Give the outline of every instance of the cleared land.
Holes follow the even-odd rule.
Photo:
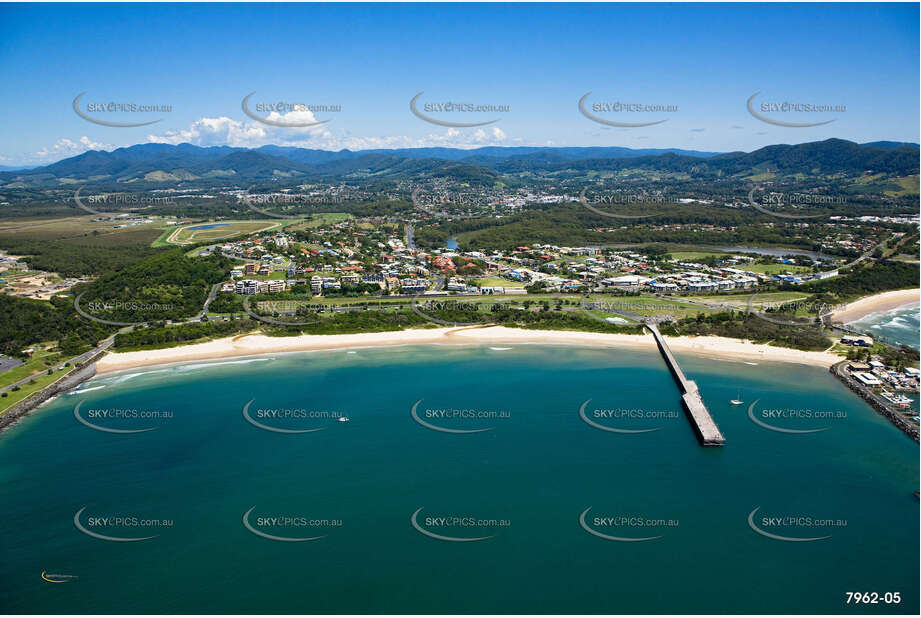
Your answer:
[[[348,220],[352,216],[346,213],[332,212],[334,213],[320,213],[311,215],[304,221],[291,225],[286,228],[295,231],[313,229],[337,223]]]
[[[283,223],[268,223],[263,220],[254,220],[250,221],[225,221],[198,223],[178,227],[166,237],[165,242],[174,245],[185,245],[220,240],[246,234],[251,234],[270,230],[282,227]]]
[[[49,375],[46,370],[43,374],[37,376],[30,382],[20,387],[19,390],[11,390],[4,393],[0,397],[0,417],[14,405],[45,387],[50,385],[59,380],[74,370],[74,366],[70,366]]]
[[[49,349],[57,345],[53,343],[45,343],[34,346],[35,351],[31,357],[21,365],[10,370],[0,373],[0,387],[8,385],[33,375],[46,372],[49,367],[60,362],[61,358],[59,352],[51,352]]]

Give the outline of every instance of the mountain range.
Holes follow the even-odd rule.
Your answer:
[[[919,144],[886,141],[860,144],[840,139],[791,145],[772,145],[750,152],[717,153],[674,149],[632,149],[620,147],[486,147],[474,149],[431,148],[349,151],[331,151],[269,145],[251,149],[222,146],[206,147],[147,143],[108,151],[91,151],[41,167],[0,172],[0,183],[24,185],[56,185],[62,182],[148,182],[157,183],[199,180],[254,180],[278,177],[332,178],[352,175],[385,177],[444,176],[487,181],[501,174],[528,172],[583,172],[631,169],[687,173],[702,177],[772,172],[782,174],[880,173],[903,176],[918,173]]]

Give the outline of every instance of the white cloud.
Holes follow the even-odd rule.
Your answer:
[[[476,129],[449,128],[442,133],[433,132],[422,136],[395,135],[383,136],[357,136],[335,130],[331,125],[318,125],[307,127],[277,127],[254,121],[239,121],[222,115],[221,117],[201,117],[186,128],[147,136],[147,142],[169,144],[189,143],[203,147],[224,145],[233,147],[254,148],[268,144],[339,151],[343,149],[358,150],[434,147],[473,148],[489,145],[522,144],[522,138],[509,138],[500,127],[487,127]],[[120,146],[94,141],[85,135],[76,141],[66,138],[59,139],[54,145],[44,148],[30,156],[21,158],[19,162],[45,164],[78,155],[89,150],[111,150]],[[308,123],[317,121],[312,112],[305,110],[280,114],[273,112],[267,116],[268,120],[290,123]]]
[[[431,133],[421,137],[402,135],[378,136],[357,136],[346,133],[335,133],[329,125],[320,125],[309,127],[277,127],[255,122],[241,122],[226,117],[212,118],[204,117],[195,122],[187,129],[148,136],[149,142],[176,144],[186,142],[201,146],[226,145],[236,147],[257,147],[268,144],[332,150],[350,149],[355,150],[382,148],[411,148],[439,146],[443,147],[472,148],[484,145],[500,145],[508,140],[506,134],[498,127],[465,131],[450,127],[443,133]],[[317,122],[311,111],[294,111],[286,114],[270,113],[268,120],[290,123]]]
[[[40,162],[55,161],[65,158],[75,156],[89,150],[107,150],[115,147],[112,145],[93,141],[88,136],[83,136],[76,142],[66,138],[61,138],[52,146],[43,148],[34,154],[35,158]]]

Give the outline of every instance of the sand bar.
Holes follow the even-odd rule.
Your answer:
[[[163,349],[106,354],[96,365],[99,374],[162,364],[229,358],[288,352],[410,345],[560,344],[656,350],[656,343],[651,334],[641,335],[614,334],[571,331],[531,330],[495,326],[466,328],[413,329],[389,332],[327,335],[303,335],[288,337],[272,337],[256,334],[224,338],[202,343]],[[668,345],[677,353],[691,353],[703,356],[752,362],[769,361],[792,362],[826,367],[842,359],[827,352],[809,352],[727,338],[704,336],[700,337],[667,337]]]

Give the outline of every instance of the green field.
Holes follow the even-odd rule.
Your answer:
[[[524,284],[520,282],[515,282],[499,277],[487,277],[483,278],[475,278],[471,280],[477,287],[494,287],[525,288]]]
[[[135,244],[150,244],[161,232],[163,222],[158,222],[115,229],[116,222],[108,221],[93,221],[94,216],[88,216],[47,219],[14,219],[0,220],[0,247],[6,246],[6,241],[17,243],[29,241],[56,241],[65,240],[85,245],[108,246],[125,246]],[[15,255],[15,250],[9,251]]]
[[[794,274],[807,272],[811,272],[813,268],[806,266],[800,266],[785,264],[773,263],[775,264],[749,264],[740,269],[762,274],[766,274],[771,275],[784,273],[785,274]]]
[[[60,371],[54,372],[51,376],[45,373],[34,378],[33,383],[28,383],[22,386],[16,391],[7,391],[4,397],[0,397],[0,417],[11,407],[43,388],[52,384],[70,373],[74,368],[71,366]]]
[[[34,346],[35,350],[32,357],[27,360],[24,364],[4,372],[0,373],[0,386],[5,386],[11,384],[35,374],[45,371],[52,365],[57,364],[61,360],[59,352],[51,352],[48,348],[53,348],[57,344],[51,343],[45,343]]]
[[[769,304],[774,304],[807,299],[808,295],[797,292],[773,292],[757,293],[753,291],[734,294],[715,295],[703,296],[694,296],[695,300],[716,304],[725,304],[739,308],[743,308],[747,307],[748,300],[756,293],[752,306],[760,309],[762,305]]]
[[[692,261],[708,257],[723,258],[726,256],[731,254],[717,250],[711,251],[668,251],[672,258],[681,261]]]
[[[341,222],[349,219],[351,215],[347,213],[334,212],[332,213],[321,213],[310,215],[303,221],[291,225],[286,228],[292,231],[296,231],[319,228]]]
[[[605,311],[605,308],[643,316],[672,316],[678,319],[714,311],[706,307],[685,302],[644,295],[627,297],[598,294],[586,296],[585,303],[594,303],[603,304],[597,309],[590,310],[592,314],[601,317],[619,317],[631,320],[612,311]]]
[[[890,196],[911,195],[919,195],[919,176],[909,176],[895,179],[896,184],[898,184],[902,189],[898,191],[886,191],[885,193]]]
[[[187,225],[172,229],[159,238],[157,242],[172,245],[184,245],[228,239],[236,236],[252,234],[258,232],[273,230],[282,227],[283,223],[271,222],[260,220],[252,220],[248,221],[228,221],[197,223]],[[193,229],[199,226],[216,225],[217,227],[206,229]]]

